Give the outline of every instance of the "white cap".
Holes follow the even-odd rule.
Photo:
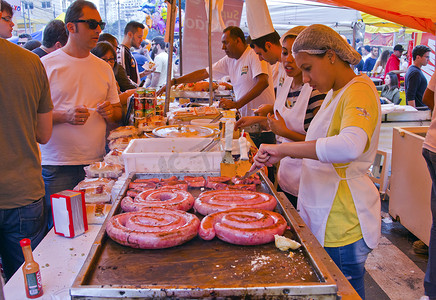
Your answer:
[[[246,0],[245,5],[246,3],[246,11],[248,27],[250,36],[252,40],[254,40],[271,33],[275,32],[266,2],[266,0]]]

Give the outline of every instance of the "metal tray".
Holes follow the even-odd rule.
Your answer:
[[[129,182],[136,178],[149,178],[154,177],[165,178],[175,175],[182,179],[185,174],[131,174],[124,186],[96,239],[84,264],[70,289],[70,293],[73,299],[142,298],[232,298],[247,297],[251,299],[280,298],[305,299],[337,299],[337,274],[331,274],[324,264],[328,261],[326,253],[311,234],[303,238],[298,230],[305,225],[294,218],[291,212],[292,208],[288,201],[275,191],[271,183],[264,174],[260,172],[262,182],[257,190],[274,195],[278,202],[277,210],[287,219],[290,229],[286,231],[285,236],[290,237],[302,243],[302,247],[295,251],[292,259],[288,254],[277,249],[273,243],[256,246],[241,246],[229,244],[217,239],[205,241],[197,237],[185,244],[173,248],[156,250],[144,250],[128,248],[112,241],[105,232],[106,222],[111,216],[121,212],[120,202],[127,189]],[[189,189],[194,197],[201,193],[201,189]],[[219,176],[214,173],[206,174],[188,174],[194,176]]]

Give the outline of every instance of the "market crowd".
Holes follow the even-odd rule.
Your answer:
[[[316,237],[362,298],[366,296],[364,286],[365,262],[369,254],[377,245],[380,235],[380,200],[378,191],[367,175],[377,150],[381,121],[381,103],[400,103],[400,89],[404,88],[407,105],[434,109],[436,78],[434,74],[428,86],[421,69],[429,62],[430,48],[419,44],[412,51],[412,62],[406,62],[403,45],[396,45],[391,51],[373,46],[363,46],[356,51],[345,39],[329,27],[318,24],[294,27],[281,36],[274,29],[268,15],[257,20],[249,19],[263,12],[247,0],[248,22],[250,34],[248,42],[240,27],[230,26],[222,31],[222,49],[226,55],[211,66],[214,76],[231,78],[236,100],[222,99],[219,104],[223,109],[238,109],[241,116],[235,126],[251,133],[259,149],[252,168],[272,167],[280,163],[277,173],[278,188],[285,193]],[[82,0],[74,1],[66,11],[65,22],[53,20],[45,27],[42,44],[32,42],[31,36],[20,35],[17,45],[5,40],[11,36],[14,25],[12,7],[5,1],[1,0],[0,27],[0,56],[2,68],[0,75],[0,97],[2,104],[0,138],[2,142],[0,170],[4,173],[0,180],[0,253],[4,274],[7,281],[24,261],[19,242],[22,238],[29,238],[34,249],[52,227],[50,195],[76,186],[85,176],[84,167],[101,159],[105,153],[107,129],[119,126],[127,105],[127,99],[140,86],[154,87],[163,92],[167,83],[168,55],[163,37],[156,37],[149,41],[144,40],[144,24],[134,21],[127,23],[121,43],[111,34],[102,32],[106,26],[93,2]],[[423,154],[428,164],[433,182],[432,199],[433,222],[427,271],[424,284],[426,295],[431,299],[436,299],[436,221],[436,136],[434,129],[436,122],[432,122],[424,144]],[[171,76],[170,85],[200,81],[209,77],[209,68],[204,68],[180,77]],[[380,98],[372,78],[380,75],[384,82]]]

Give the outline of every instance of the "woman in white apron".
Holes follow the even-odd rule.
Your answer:
[[[311,123],[304,142],[288,143],[277,145],[261,145],[252,168],[273,165],[285,157],[303,158],[299,194],[298,207],[300,215],[323,246],[362,298],[364,298],[364,266],[368,253],[377,246],[381,228],[380,217],[380,202],[379,193],[366,173],[373,162],[377,150],[380,127],[380,105],[377,92],[373,83],[366,75],[356,75],[350,66],[358,63],[361,57],[340,35],[327,26],[316,24],[310,26],[299,35],[293,45],[293,53],[298,66],[303,71],[303,81],[322,92],[329,91],[318,113]]]
[[[277,142],[280,143],[298,141],[304,141],[309,124],[313,117],[318,111],[325,96],[317,91],[312,89],[309,84],[303,84],[303,80],[301,70],[296,66],[295,61],[292,55],[292,46],[297,36],[305,27],[299,26],[296,31],[290,30],[281,37],[282,47],[281,61],[282,65],[279,69],[276,100],[267,117],[263,116],[242,117],[236,124],[235,128],[248,126],[256,123],[260,123],[262,127],[271,129],[277,136]],[[302,163],[301,159],[295,159],[288,157],[281,161],[278,173],[278,182],[281,189],[286,195],[292,204],[297,207],[298,188],[300,179],[300,172]]]

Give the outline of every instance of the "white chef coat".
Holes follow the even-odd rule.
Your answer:
[[[239,59],[234,59],[227,56],[224,57],[215,63],[212,67],[213,78],[218,79],[228,75],[232,84],[236,99],[238,100],[252,89],[256,85],[255,77],[261,74],[267,74],[269,86],[257,97],[239,109],[242,117],[247,116],[254,116],[253,109],[257,109],[262,104],[274,104],[274,86],[271,69],[268,63],[264,61],[260,61],[255,51],[248,46],[242,55]]]

